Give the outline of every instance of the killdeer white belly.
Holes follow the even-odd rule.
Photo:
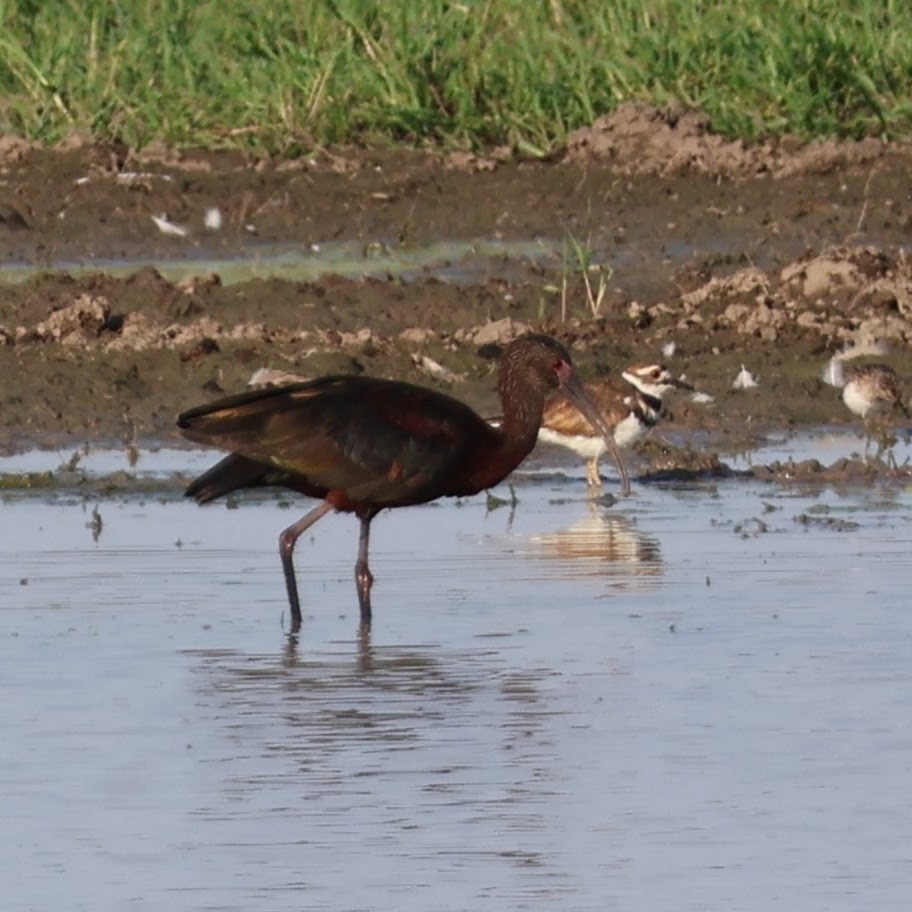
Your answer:
[[[662,413],[664,395],[674,389],[694,389],[691,385],[674,377],[665,365],[657,364],[631,366],[618,377],[611,377],[586,385],[587,390],[611,429],[618,447],[628,447],[641,438],[656,424]],[[554,400],[546,405],[538,440],[560,445],[577,452],[587,460],[586,469],[587,484],[593,488],[602,485],[597,462],[607,447],[588,422],[574,407],[568,407],[560,400]]]

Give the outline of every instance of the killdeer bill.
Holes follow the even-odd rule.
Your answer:
[[[666,366],[659,364],[645,364],[630,367],[617,376],[588,384],[586,388],[611,430],[618,448],[628,447],[641,438],[658,422],[663,410],[663,396],[674,389],[693,390],[691,385],[674,377]],[[590,487],[601,487],[598,460],[605,451],[605,443],[587,421],[575,408],[567,407],[558,399],[546,405],[538,440],[560,445],[578,453],[587,459],[586,471],[587,483]]]

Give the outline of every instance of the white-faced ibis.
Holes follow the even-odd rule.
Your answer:
[[[618,447],[628,447],[641,438],[658,422],[663,410],[663,396],[674,389],[693,390],[691,385],[674,377],[668,368],[660,364],[644,364],[629,367],[618,376],[612,376],[586,385],[586,390],[613,433],[613,438]],[[589,422],[568,401],[555,399],[546,405],[538,440],[563,446],[572,450],[587,459],[586,469],[587,483],[590,487],[601,487],[598,459],[605,453],[606,445],[602,437],[595,434]]]
[[[529,334],[505,347],[499,365],[498,386],[503,412],[502,426],[494,429],[465,404],[443,393],[407,383],[360,376],[332,376],[240,394],[186,411],[176,421],[187,438],[232,452],[189,485],[186,494],[204,503],[239,489],[271,485],[285,487],[323,501],[280,534],[279,544],[294,632],[300,628],[301,613],[292,557],[295,544],[301,534],[331,510],[353,512],[360,520],[360,540],[355,575],[363,626],[371,621],[370,591],[373,579],[368,563],[370,523],[382,509],[426,503],[443,496],[466,497],[494,486],[513,470],[534,447],[547,395],[556,390],[575,404],[599,430],[617,461],[627,494],[630,490],[611,431],[575,374],[568,351],[551,337]]]

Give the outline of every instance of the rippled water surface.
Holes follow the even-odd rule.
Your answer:
[[[632,499],[612,505],[589,503],[580,480],[538,474],[516,477],[517,505],[490,510],[483,497],[383,514],[373,523],[374,625],[370,635],[359,636],[352,570],[358,526],[351,517],[329,516],[298,544],[297,561],[306,621],[296,644],[284,633],[285,595],[276,549],[277,533],[308,507],[305,502],[245,501],[236,509],[165,500],[10,497],[2,504],[0,586],[4,738],[0,759],[3,830],[0,868],[7,908],[21,910],[476,910],[631,910],[906,909],[912,893],[912,727],[911,494],[895,487],[810,491],[733,481],[678,487],[636,486]]]

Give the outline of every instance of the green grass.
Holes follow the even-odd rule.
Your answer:
[[[23,0],[0,2],[0,130],[52,144],[73,131],[141,146],[156,140],[179,146],[240,147],[263,153],[293,154],[323,144],[376,141],[482,149],[506,143],[526,153],[545,153],[561,143],[571,129],[586,125],[628,99],[664,104],[674,100],[706,111],[716,131],[747,138],[790,132],[803,136],[912,135],[912,5],[904,0],[591,0],[372,0]]]

